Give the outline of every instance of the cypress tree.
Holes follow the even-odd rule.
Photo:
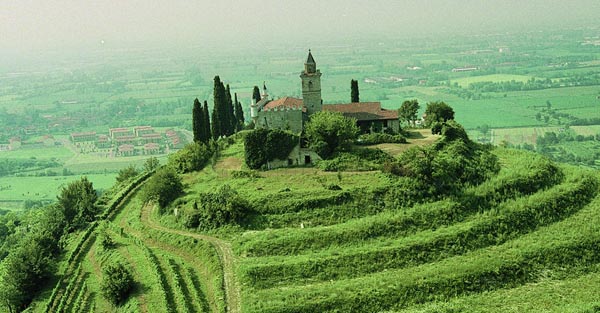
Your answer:
[[[351,101],[352,103],[359,102],[359,94],[358,81],[353,79],[351,81]]]
[[[203,120],[204,133],[205,137],[204,138],[204,142],[207,144],[211,137],[211,128],[209,111],[207,102],[205,99],[204,103],[203,114],[204,122]]]
[[[197,97],[194,101],[192,114],[192,118],[193,138],[194,142],[199,142],[203,141],[204,137],[204,128],[202,124],[203,122],[203,111],[200,103]]]
[[[236,130],[239,131],[243,129],[245,123],[243,109],[240,102],[239,102],[237,97],[237,93],[234,94],[235,102],[235,115],[237,123],[236,124],[237,127]]]
[[[261,96],[260,91],[258,86],[254,86],[253,90],[253,94],[252,99],[254,99],[257,103],[261,100]]]
[[[221,90],[223,86],[222,81],[221,83],[220,78],[217,74],[214,79],[214,92],[213,90],[214,103],[213,110],[211,118],[212,122],[211,127],[212,125],[212,133],[213,139],[217,139],[224,134],[222,130],[223,130],[222,125],[224,121],[222,119],[223,115],[222,114],[223,108],[222,110],[224,99],[224,94]]]
[[[234,107],[229,84],[227,84],[226,87],[225,95],[226,103],[225,101],[226,111],[227,127],[226,131],[226,135],[229,136],[235,133],[236,129],[236,126],[237,122],[235,118]]]
[[[219,133],[220,135],[219,123],[217,111],[215,107],[213,107],[213,110],[211,116],[212,124],[211,122],[212,137],[215,141],[216,140],[220,137]]]

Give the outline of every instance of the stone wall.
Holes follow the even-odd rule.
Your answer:
[[[283,108],[281,109],[274,109],[267,111],[262,111],[258,113],[257,128],[264,128],[286,130],[290,131],[296,134],[302,133],[304,115],[301,109],[289,109]]]

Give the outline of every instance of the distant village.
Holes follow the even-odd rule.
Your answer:
[[[169,149],[179,149],[184,145],[184,141],[179,133],[171,129],[166,130],[164,133],[157,132],[152,126],[136,126],[132,128],[113,128],[109,129],[108,135],[94,132],[87,132],[71,133],[70,139],[74,146],[79,149],[81,153],[98,152],[106,153],[109,157],[122,157],[138,155],[151,155],[167,153]]]
[[[154,155],[168,153],[172,149],[181,149],[187,142],[180,132],[170,129],[160,132],[151,126],[136,126],[131,128],[124,127],[108,129],[108,134],[99,134],[93,131],[87,132],[74,132],[69,135],[70,144],[80,153],[98,153],[102,154],[106,157],[122,157],[140,155]],[[44,135],[34,142],[24,143],[20,137],[14,137],[9,139],[9,143],[0,145],[0,151],[10,151],[22,149],[52,147],[61,145],[61,141],[57,139],[52,135]]]

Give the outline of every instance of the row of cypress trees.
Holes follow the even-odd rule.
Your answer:
[[[223,136],[229,136],[243,129],[244,125],[244,115],[242,106],[237,97],[237,93],[234,94],[234,98],[232,99],[229,84],[225,85],[217,74],[214,79],[214,104],[212,113],[209,118],[208,104],[205,99],[203,107],[197,98],[195,99],[192,114],[192,121],[194,140],[196,142],[208,143],[211,138],[215,140]]]

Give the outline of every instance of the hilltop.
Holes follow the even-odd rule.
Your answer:
[[[431,162],[450,162],[462,155],[460,162],[475,162],[485,156],[497,161],[499,168],[480,169],[491,174],[470,178],[457,185],[430,177],[441,189],[424,191],[422,184],[411,189],[409,177],[394,174],[393,165],[374,170],[326,172],[316,167],[283,168],[267,171],[249,171],[244,164],[243,132],[222,143],[219,155],[202,170],[181,175],[184,193],[163,209],[141,202],[147,174],[129,182],[109,206],[114,209],[102,226],[73,238],[68,246],[73,256],[61,262],[57,274],[63,281],[33,302],[33,312],[119,311],[154,312],[500,312],[508,311],[591,312],[599,306],[594,291],[600,287],[598,270],[600,233],[600,202],[597,172],[558,164],[531,152],[500,148],[473,147],[460,136],[449,141],[448,135],[417,139],[430,144],[417,151],[437,151]],[[136,285],[130,297],[117,308],[100,296],[101,268],[116,260],[131,268]],[[402,169],[412,165],[407,159],[415,150],[404,151],[404,145],[385,144],[380,148],[397,152],[393,157]],[[219,225],[208,224],[210,220],[202,210],[212,210],[211,201],[217,201],[224,210],[215,213],[236,216]],[[112,248],[103,248],[100,238],[107,235],[115,242]]]

